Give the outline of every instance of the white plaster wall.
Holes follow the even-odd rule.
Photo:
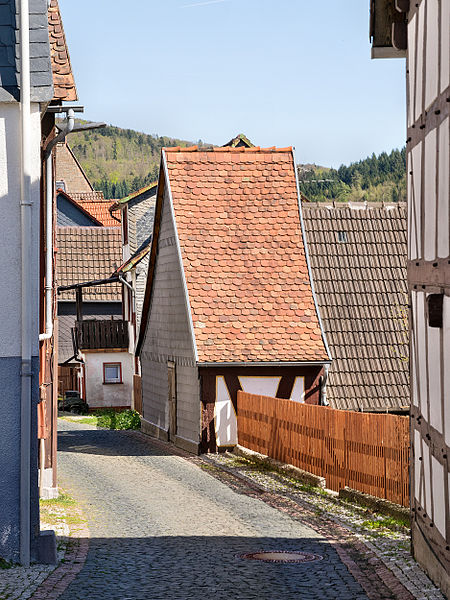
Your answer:
[[[0,237],[0,255],[2,259],[2,276],[3,282],[0,288],[0,305],[2,309],[2,325],[0,339],[0,357],[21,356],[21,338],[20,334],[21,320],[20,302],[21,294],[21,227],[20,204],[21,163],[20,140],[20,105],[16,103],[6,104],[0,103],[0,210],[1,214]],[[40,140],[41,134],[39,105],[33,102],[32,107],[30,147],[31,159],[31,199],[33,203],[32,210],[32,269],[32,290],[34,301],[32,307],[32,355],[38,355],[38,309],[39,287],[39,246],[40,196]]]
[[[133,377],[133,356],[127,352],[91,352],[93,353],[85,352],[86,392],[86,400],[90,407],[107,407],[130,406],[132,401]],[[119,384],[103,384],[103,362],[112,363],[116,363],[120,362],[122,365],[122,377],[123,383]]]

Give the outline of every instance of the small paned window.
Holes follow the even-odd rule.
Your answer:
[[[121,363],[103,363],[103,384],[109,384],[122,383],[122,374]]]
[[[345,231],[339,231],[337,232],[338,238],[338,242],[343,243],[347,242],[347,232]]]
[[[62,180],[60,181],[56,181],[56,189],[58,190],[62,190],[64,193],[66,190],[65,182]]]

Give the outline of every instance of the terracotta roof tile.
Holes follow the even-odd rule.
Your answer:
[[[297,189],[292,149],[221,148],[208,151],[191,148],[166,148],[166,157],[178,234],[180,242],[199,358],[199,362],[327,361],[328,357],[323,343],[309,279],[300,224]]]
[[[105,199],[102,191],[94,191],[92,192],[85,192],[71,193],[70,197],[86,211],[89,213],[103,225],[106,227],[120,227],[120,222],[113,218],[108,210],[116,203],[114,201]],[[116,216],[120,219],[120,211]]]
[[[70,285],[110,277],[122,262],[122,246],[120,229],[107,227],[57,227],[57,260],[56,277],[58,286]],[[114,283],[95,287],[84,288],[83,293],[83,300],[121,301],[121,284]],[[58,295],[59,300],[75,300],[75,290],[67,290]]]
[[[61,18],[58,2],[57,0],[51,0],[48,10],[48,25],[52,67],[55,99],[63,101],[74,101],[78,99],[76,88],[71,66],[70,59]]]
[[[333,407],[345,409],[390,409],[409,405],[408,361],[407,296],[406,274],[407,236],[406,206],[402,204],[384,206],[373,203],[358,206],[339,203],[335,205],[303,203],[303,214],[313,276],[318,303],[333,360],[327,386],[327,397]],[[338,241],[344,232],[346,241]]]

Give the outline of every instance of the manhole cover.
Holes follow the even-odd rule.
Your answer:
[[[316,561],[324,559],[322,556],[308,553],[291,551],[258,551],[260,552],[248,553],[239,555],[240,558],[273,563],[299,563]]]

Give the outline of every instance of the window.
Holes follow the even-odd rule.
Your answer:
[[[103,383],[106,384],[122,383],[122,374],[121,363],[103,363]]]
[[[347,242],[347,232],[343,231],[339,231],[337,232],[338,236],[338,242],[344,243]]]
[[[61,181],[56,181],[56,189],[58,190],[62,190],[64,193],[66,190],[65,183],[62,179]]]

